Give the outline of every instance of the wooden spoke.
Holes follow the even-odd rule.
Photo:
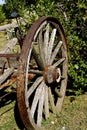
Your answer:
[[[43,84],[43,86],[42,91],[40,96],[41,96],[39,99],[38,110],[37,123],[38,126],[40,126],[42,121],[42,117],[43,109],[44,102],[45,90],[44,88],[45,84]]]
[[[38,29],[34,36],[34,40],[35,40],[38,34],[41,30],[47,23],[47,21],[44,21]]]
[[[49,22],[46,27],[46,30],[44,36],[44,47],[45,57],[45,61],[47,65],[48,54],[48,50],[49,40]]]
[[[37,64],[37,66],[41,69],[39,70],[43,70],[44,69],[44,65],[42,59],[40,58],[40,54],[39,56],[35,49],[33,46],[32,53],[34,58]]]
[[[63,97],[62,96],[60,92],[59,92],[57,88],[55,88],[55,91],[59,98]]]
[[[9,68],[3,73],[4,74],[0,76],[0,86],[10,75],[14,72],[14,68],[12,67],[13,68]]]
[[[65,61],[65,58],[61,58],[61,59],[57,61],[57,62],[52,65],[56,67],[58,66],[63,62]]]
[[[33,119],[34,115],[38,102],[41,97],[41,93],[43,88],[44,82],[41,82],[41,83],[36,90],[36,91],[32,104],[31,109],[31,113]]]
[[[45,89],[45,97],[44,106],[45,116],[46,120],[49,116],[49,107],[48,94],[48,86],[46,84]]]
[[[52,31],[49,43],[48,52],[48,62],[49,64],[50,60],[52,52],[53,44],[55,39],[56,33],[56,29],[52,29],[54,30]]]
[[[55,58],[58,53],[58,52],[62,45],[63,44],[62,41],[59,41],[59,42],[56,47],[52,54],[50,61],[50,64],[52,64]]]
[[[40,77],[38,78],[37,78],[35,82],[33,84],[29,89],[27,92],[27,97],[30,97],[31,95],[41,82],[42,82],[43,78],[44,77]]]
[[[52,98],[54,98],[51,91],[51,90],[50,86],[48,89],[49,99],[50,103],[53,113],[57,112],[55,110],[55,108],[54,99]]]
[[[42,34],[42,29],[39,34],[39,36],[38,40],[39,46],[40,56],[42,60],[44,66],[45,66],[44,59],[45,61],[44,52],[44,47]]]

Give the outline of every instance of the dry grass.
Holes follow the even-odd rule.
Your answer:
[[[52,116],[49,120],[48,124],[50,124],[48,128],[48,125],[46,124],[47,129],[54,130],[61,130],[62,127],[65,126],[70,130],[87,130],[87,111],[86,113],[87,107],[87,92],[86,94],[78,96],[79,97],[74,97],[75,99],[72,103],[70,100],[71,96],[69,96],[65,97],[65,98],[62,111],[61,113],[54,116],[52,114]]]
[[[7,39],[6,32],[0,32],[0,50],[7,44],[8,40]]]

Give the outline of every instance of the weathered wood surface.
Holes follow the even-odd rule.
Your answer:
[[[42,82],[43,78],[44,77],[41,77],[37,78],[35,82],[33,84],[29,89],[26,94],[27,94],[27,97],[30,97],[31,95],[41,82]]]
[[[17,62],[15,62],[16,61],[16,58],[13,57],[10,59],[10,63],[9,63],[9,59],[6,58],[4,57],[0,57],[0,67],[2,71],[5,72],[0,76],[0,86],[14,72],[14,66],[16,66],[17,69]],[[2,49],[2,51],[0,51],[0,54],[6,54],[6,53],[9,53],[11,50],[16,44],[17,43],[17,38],[14,38],[9,41],[9,43]],[[11,65],[11,66],[9,66],[9,64]],[[12,68],[11,66],[13,66]],[[11,67],[10,69],[9,67]],[[6,70],[4,70],[6,68]],[[12,65],[12,64],[14,64]],[[8,68],[8,69],[7,69]]]
[[[42,89],[44,84],[42,81],[41,83],[37,89],[32,103],[31,109],[31,113],[32,119],[34,116],[34,114],[39,100],[41,96]]]
[[[11,57],[7,59],[4,57],[0,57],[0,69],[3,69],[1,68],[6,69],[9,67],[14,67],[16,70],[18,67],[19,62],[17,57]]]
[[[60,49],[63,43],[64,42],[60,41],[59,42],[54,50],[52,54],[50,63],[52,64],[54,60]]]
[[[11,27],[15,28],[13,27],[17,27],[17,23],[15,22],[13,22],[13,23],[0,26],[0,31],[4,31],[9,28]]]
[[[6,81],[8,82],[6,82],[1,85],[0,86],[0,90],[7,87],[7,86],[11,86],[12,84],[16,82],[17,78],[17,75],[14,76],[13,74],[9,80]]]
[[[50,86],[48,89],[49,99],[52,111],[54,112],[52,113],[56,113],[55,104],[54,103],[54,99],[52,98],[54,98],[51,91],[51,90]]]
[[[46,120],[49,116],[49,106],[48,93],[48,86],[46,84],[45,89],[45,97],[44,95],[45,99],[44,103],[45,115]]]
[[[18,39],[17,41],[17,38],[14,38],[10,40],[8,44],[6,44],[6,45],[0,52],[0,54],[6,54],[10,53],[10,52],[14,47],[17,43]],[[0,57],[0,67],[1,69],[4,64],[5,64],[6,69],[8,67],[5,63],[7,62],[7,59],[4,57]],[[12,66],[17,66],[16,59],[17,58],[14,57],[10,58],[10,64],[14,65]],[[6,68],[6,66],[7,66],[7,67]]]
[[[42,119],[43,113],[44,100],[45,92],[44,85],[45,85],[43,81],[43,83],[40,99],[39,97],[38,110],[37,122],[38,126],[41,126]]]
[[[0,84],[1,84],[14,72],[14,68],[12,67],[13,68],[8,68],[0,77]]]
[[[0,51],[0,54],[5,53],[6,53],[10,52],[12,48],[16,45],[17,41],[18,41],[17,38],[14,38],[10,40],[8,44],[4,47],[2,51]]]

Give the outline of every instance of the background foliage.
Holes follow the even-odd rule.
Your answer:
[[[5,19],[5,15],[2,10],[2,6],[0,4],[0,23],[2,23]]]
[[[79,94],[85,91],[87,86],[87,4],[86,0],[62,0],[62,3],[61,0],[55,1],[57,0],[31,0],[33,1],[29,0],[6,0],[6,4],[3,7],[3,15],[4,16],[0,15],[0,21],[2,16],[3,19],[3,17],[10,18],[11,13],[14,11],[18,12],[18,13],[26,22],[27,27],[31,25],[35,20],[44,15],[47,16],[53,16],[59,19],[65,31],[68,41],[68,49],[69,63],[68,76],[69,74],[68,86],[73,89],[77,90],[76,93]],[[4,15],[5,12],[5,16]]]

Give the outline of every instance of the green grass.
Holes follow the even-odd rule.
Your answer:
[[[66,96],[64,102],[62,110],[62,112],[58,114],[54,114],[50,113],[50,116],[48,120],[47,121],[43,121],[43,126],[44,126],[46,130],[61,130],[62,127],[65,126],[70,130],[87,130],[87,93],[83,94],[85,95],[81,95],[77,97],[74,98],[76,99],[72,102],[70,102],[70,100],[71,96]],[[6,106],[5,104],[4,106],[0,108],[0,130],[12,130],[17,129],[15,130],[20,130],[20,127],[19,129],[15,119],[15,113],[14,109],[16,101],[15,100],[11,102],[9,100]]]
[[[66,96],[64,102],[62,110],[62,112],[56,115],[51,115],[49,121],[48,120],[47,124],[44,124],[47,129],[50,130],[48,129],[53,130],[61,130],[62,127],[65,126],[70,130],[87,130],[87,92],[86,94],[78,96],[79,97],[75,97],[75,100],[72,102],[70,102],[70,100],[71,96]]]
[[[19,130],[19,129],[16,123],[14,115],[14,107],[15,101],[11,103],[0,108],[0,130],[15,130],[13,129]]]

